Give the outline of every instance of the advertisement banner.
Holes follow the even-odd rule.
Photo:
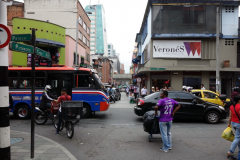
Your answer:
[[[153,58],[201,58],[201,41],[199,40],[154,40],[153,43]]]

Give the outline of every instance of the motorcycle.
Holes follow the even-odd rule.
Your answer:
[[[49,118],[50,119],[53,121],[54,119],[54,115],[57,115],[60,105],[55,102],[51,102],[51,107],[52,108],[43,110],[39,108],[39,104],[37,103],[35,103],[35,108],[37,111],[35,112],[34,119],[36,124],[41,125],[45,124]]]
[[[115,104],[115,97],[114,99],[113,95],[109,95],[111,96],[108,98],[110,98],[110,102],[114,101]]]

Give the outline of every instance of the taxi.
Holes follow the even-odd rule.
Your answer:
[[[221,99],[220,100],[218,96],[220,95],[214,92],[209,90],[193,89],[192,91],[192,95],[193,94],[198,97],[205,101],[216,104],[223,106],[224,106],[223,102]],[[228,99],[225,100],[230,102],[230,99],[226,98]]]

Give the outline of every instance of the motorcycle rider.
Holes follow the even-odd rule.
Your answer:
[[[45,91],[42,93],[42,97],[40,105],[40,108],[43,110],[47,109],[45,108],[50,109],[51,107],[51,101],[55,100],[53,99],[58,99],[50,93],[51,88],[52,89],[50,85],[46,85],[45,87]]]
[[[110,96],[114,97],[112,98],[115,99],[115,95],[116,91],[112,88],[113,86],[112,84],[108,90],[109,97]]]

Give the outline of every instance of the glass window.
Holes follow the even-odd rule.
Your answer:
[[[183,101],[187,101],[188,103],[188,101],[192,102],[193,98],[189,93],[178,93],[178,95],[182,102]]]
[[[87,23],[83,22],[83,27],[85,31],[86,29],[86,24]]]
[[[176,95],[175,92],[168,92],[168,98],[175,99],[176,99]]]
[[[86,38],[87,37],[83,36],[83,41],[86,45]]]
[[[111,45],[108,45],[108,49],[111,49]]]
[[[31,72],[21,72],[20,75],[20,77],[31,77]]]
[[[20,81],[19,87],[22,88],[31,88],[31,79],[29,78],[21,78]]]
[[[46,73],[45,72],[41,72],[37,71],[35,74],[35,77],[46,77]]]
[[[207,92],[203,92],[204,96],[204,98],[216,99],[216,97],[217,95],[213,93]]]
[[[79,39],[82,40],[82,34],[79,30]]]
[[[87,45],[89,48],[90,44],[89,46],[90,43],[88,39],[87,41]]]
[[[92,79],[91,75],[75,75],[75,87],[80,88],[89,88],[94,86],[95,84],[93,80]]]
[[[35,87],[38,88],[44,88],[44,85],[45,79],[41,78],[37,78],[36,80],[35,78]]]
[[[18,77],[18,72],[16,71],[9,71],[9,77]]]
[[[83,25],[82,24],[82,19],[79,15],[79,24]]]
[[[201,92],[192,92],[192,94],[200,98],[202,98]]]
[[[18,78],[9,78],[9,88],[17,88],[18,86]]]
[[[89,27],[87,27],[87,28],[87,32],[89,35],[90,31]]]

